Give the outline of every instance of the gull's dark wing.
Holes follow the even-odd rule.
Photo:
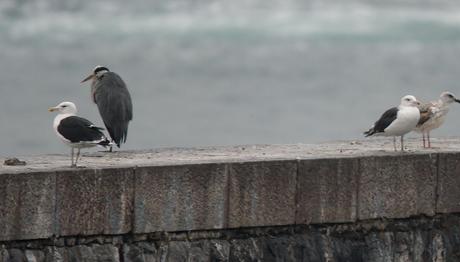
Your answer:
[[[88,142],[99,141],[104,138],[102,131],[101,133],[102,128],[94,126],[91,122],[86,119],[76,116],[72,116],[62,119],[58,126],[57,130],[62,136],[68,140],[73,143],[84,142]]]
[[[397,107],[393,107],[384,112],[380,118],[380,119],[375,122],[373,127],[364,133],[366,136],[370,136],[376,133],[380,133],[385,131],[384,130],[397,118],[398,109]]]

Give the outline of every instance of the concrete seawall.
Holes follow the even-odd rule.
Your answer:
[[[341,142],[312,145],[266,145],[104,153],[98,152],[85,155],[80,163],[87,168],[70,169],[68,155],[55,155],[20,157],[29,164],[25,166],[1,166],[0,174],[0,261],[11,259],[38,261],[104,260],[109,261],[176,261],[274,260],[335,261],[455,261],[460,259],[460,139],[433,140],[433,144],[441,149],[421,150],[418,140],[408,140],[408,153],[395,153],[389,140],[374,140]]]

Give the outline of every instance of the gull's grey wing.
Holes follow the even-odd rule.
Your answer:
[[[434,114],[433,108],[435,105],[431,102],[429,103],[425,103],[421,105],[418,107],[420,112],[420,119],[417,125],[417,127],[419,127],[429,120]]]

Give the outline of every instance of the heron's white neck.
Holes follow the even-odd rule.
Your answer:
[[[98,71],[96,74],[97,77],[100,77],[104,74],[110,71],[106,70],[100,70],[102,71]]]

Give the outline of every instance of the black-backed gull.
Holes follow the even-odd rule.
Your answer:
[[[401,151],[404,151],[404,135],[412,131],[416,126],[420,118],[420,110],[416,107],[420,104],[414,96],[410,95],[407,95],[401,98],[401,102],[399,106],[388,109],[374,124],[368,131],[364,132],[366,137],[374,135],[393,136],[394,148],[396,152],[396,136],[401,136]]]
[[[71,147],[71,167],[76,167],[78,159],[80,155],[80,149],[97,146],[101,146],[106,147],[110,146],[110,142],[101,131],[103,128],[94,126],[89,120],[76,116],[77,109],[74,103],[70,102],[63,102],[56,106],[49,108],[49,112],[58,111],[58,114],[55,118],[53,124],[53,128],[60,139],[67,145]],[[77,154],[74,162],[74,149],[77,148]]]

